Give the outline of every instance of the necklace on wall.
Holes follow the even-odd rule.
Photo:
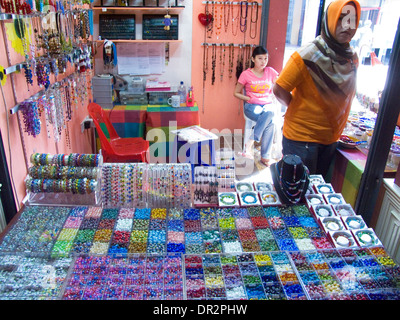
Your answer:
[[[206,31],[207,38],[211,38],[213,34],[214,15],[215,8],[214,2],[214,0],[212,3],[212,10],[211,15],[212,19],[211,20],[207,26]],[[208,0],[206,3],[205,10],[205,14],[207,18],[210,14],[208,8]]]
[[[215,77],[216,61],[216,44],[214,44],[216,43],[212,44],[212,85],[214,85],[215,81]]]
[[[228,31],[230,16],[230,7],[232,6],[231,1],[226,1],[223,3],[224,21],[224,28],[226,34]]]
[[[244,63],[245,69],[248,69],[250,67],[251,57],[251,45],[246,45],[244,51],[245,51],[244,56],[244,60],[245,58]]]
[[[23,65],[25,77],[28,87],[28,92],[29,90],[29,85],[33,85],[32,74],[31,66],[30,62],[28,48],[29,41],[29,37],[28,35],[29,31],[26,25],[26,19],[24,18],[18,18],[14,20],[14,26],[15,32],[17,36],[20,40],[22,45],[23,52],[25,61]]]
[[[208,44],[205,44],[203,50],[203,80],[205,83],[207,75],[208,71]]]
[[[220,69],[220,77],[221,83],[223,79],[223,75],[225,67],[225,49],[224,44],[221,44],[220,47],[220,65],[219,63]]]
[[[258,13],[259,7],[257,2],[255,1],[254,0],[251,4],[251,8],[250,25],[250,38],[255,39],[257,35],[257,29],[258,17]],[[252,33],[252,29],[254,29],[253,31]],[[254,13],[255,11],[255,15]],[[253,33],[254,31],[254,35]]]
[[[241,1],[240,4],[240,31],[244,33],[245,33],[247,29],[247,25],[248,7],[248,2],[246,1]],[[245,5],[245,10],[244,8]]]
[[[218,15],[218,6],[215,11],[216,12],[216,16],[218,16],[219,17],[216,20],[216,29],[215,33],[217,37],[218,40],[221,33],[222,25],[222,7],[220,7],[220,14]]]
[[[228,70],[229,74],[229,78],[232,78],[233,69],[234,53],[234,47],[233,43],[230,43],[228,48],[229,60],[229,68]]]
[[[234,15],[234,5],[231,6],[232,24],[232,32],[233,36],[236,36],[237,34],[239,22],[239,8],[237,5],[236,15]]]
[[[241,72],[242,74],[243,68],[243,49],[242,45],[239,45],[239,51],[237,59],[236,70],[236,78],[239,79]]]

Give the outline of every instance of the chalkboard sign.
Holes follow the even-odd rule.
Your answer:
[[[102,40],[106,39],[113,40],[135,40],[135,15],[129,14],[124,15],[112,14],[99,14],[99,35],[101,36]]]
[[[178,40],[178,15],[171,15],[171,19],[172,23],[169,27],[169,31],[165,29],[166,24],[164,15],[143,15],[142,26],[143,24],[143,34],[142,38],[145,40]]]

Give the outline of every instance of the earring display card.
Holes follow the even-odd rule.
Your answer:
[[[115,40],[119,39],[124,40],[135,40],[136,36],[135,31],[135,15],[130,14],[128,15],[106,14],[100,14],[99,17],[99,36],[103,39]]]
[[[142,35],[143,40],[178,40],[178,15],[171,15],[169,23],[165,20],[168,19],[163,15],[143,15],[142,26],[143,24],[143,37]]]

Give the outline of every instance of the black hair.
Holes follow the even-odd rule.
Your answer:
[[[261,55],[268,54],[268,50],[262,46],[259,46],[255,47],[252,54],[252,58],[254,58],[258,55]],[[251,66],[249,67],[253,68],[254,67],[254,63],[255,62],[251,61]]]
[[[267,49],[262,46],[258,46],[254,48],[252,54],[252,58],[254,58],[258,55],[268,54],[268,53]],[[243,63],[239,61],[236,67],[236,77],[238,80],[240,76],[243,71]],[[254,63],[252,60],[251,63],[250,67],[252,68],[254,67]]]

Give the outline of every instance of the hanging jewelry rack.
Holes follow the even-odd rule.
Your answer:
[[[202,1],[202,4],[224,4],[228,1]],[[230,4],[235,5],[239,5],[243,2],[248,2],[250,4],[252,3],[247,1],[242,1],[236,2],[232,1],[231,3],[230,1]],[[262,5],[261,1],[260,3],[258,3],[259,6],[263,6]]]
[[[75,74],[76,73],[73,73],[59,81],[53,83],[49,88],[50,89],[43,89],[39,91],[27,99],[26,99],[22,102],[17,104],[12,108],[9,110],[10,114],[16,114],[19,110],[20,104],[30,99],[35,99],[45,94],[46,94],[47,90],[52,89],[53,89],[58,86],[63,84],[65,81],[72,80],[72,79]]]
[[[200,44],[203,46],[209,46],[216,45],[218,47],[222,46],[227,47],[234,45],[232,46],[236,47],[255,47],[258,45],[254,44],[243,44],[225,43],[206,43],[208,42]]]
[[[219,68],[219,77],[221,82],[223,81],[225,62],[221,60],[227,54],[229,58],[228,71],[229,80],[233,77],[234,71],[233,63],[236,61],[240,68],[249,65],[248,53],[259,44],[246,44],[246,32],[254,42],[257,37],[258,31],[259,8],[265,6],[265,0],[257,1],[252,1],[201,1],[205,5],[203,13],[207,16],[211,15],[213,17],[210,22],[206,25],[204,37],[204,41],[201,45],[203,48],[203,99],[202,112],[205,113],[205,83],[207,79],[207,74],[209,70],[208,59],[209,55],[208,53],[210,46],[212,51],[211,60],[211,84],[214,85],[216,78],[216,51],[219,50],[220,63],[218,64]],[[221,31],[228,32],[231,23],[232,35],[235,37],[240,36],[238,31],[240,28],[240,35],[244,35],[242,39],[236,38],[242,43],[221,43],[207,42],[208,39],[218,41]],[[238,57],[237,62],[234,58],[236,49],[239,48]],[[238,66],[235,73],[238,74]],[[240,112],[240,104],[239,106],[238,115]]]
[[[7,42],[5,25],[4,22],[9,20],[13,21],[36,18],[36,17],[43,18],[49,13],[47,12],[36,11],[34,8],[31,12],[20,14],[14,12],[6,13],[0,12],[0,21],[4,38],[5,45],[7,56],[8,67],[3,69],[4,76],[5,75],[11,74],[10,80],[14,99],[15,106],[9,110],[10,114],[17,114],[17,121],[20,133],[20,138],[24,156],[26,168],[28,169],[29,164],[28,164],[26,147],[19,112],[21,104],[23,104],[30,99],[46,94],[47,89],[55,88],[56,85],[60,86],[66,79],[70,79],[71,74],[58,82],[51,84],[51,87],[45,86],[46,89],[41,90],[27,99],[19,103],[18,103],[13,74],[17,72],[29,70],[32,63],[39,61],[50,64],[54,63],[54,57],[48,56],[48,53],[44,56],[37,57],[32,54],[32,59],[29,59],[28,52],[25,52],[25,61],[11,66],[10,53],[10,49]],[[81,28],[80,32],[84,31],[84,36],[80,35],[74,40],[74,46],[76,41],[80,44],[84,43],[89,45],[93,42],[89,38],[92,33],[92,26],[93,20],[90,14],[90,8],[83,7],[71,4],[70,2],[67,8],[64,8],[61,3],[56,2],[56,15],[75,16],[78,14],[84,15],[85,19],[85,29]],[[61,22],[59,21],[59,17],[57,17],[55,22],[59,33],[63,33],[68,39],[68,35],[76,33],[76,30],[69,30],[72,25],[65,25],[66,29],[62,30]],[[75,57],[79,56],[79,51],[82,49],[75,49],[72,53],[62,52],[63,56],[73,63],[77,63]],[[60,70],[53,70],[53,71],[56,76]],[[58,153],[58,147],[56,142],[56,148]],[[70,105],[66,106],[69,110]]]

